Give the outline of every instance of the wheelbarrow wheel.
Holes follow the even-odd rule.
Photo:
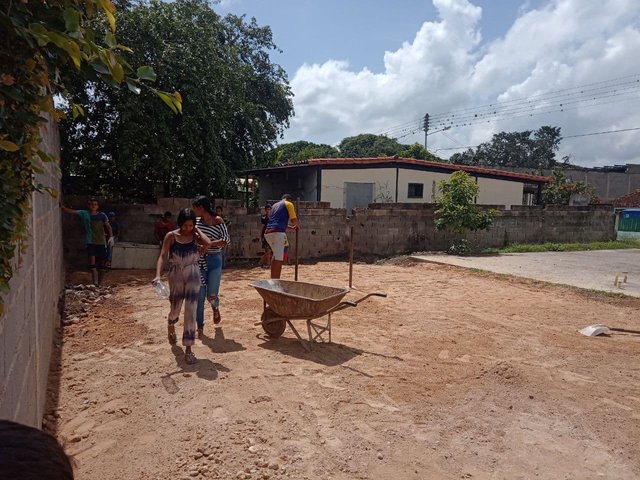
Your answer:
[[[283,319],[270,322],[266,321],[277,316],[277,314],[270,309],[266,308],[261,317],[262,327],[269,337],[273,338],[277,338],[281,336],[284,332],[286,328],[286,320]]]

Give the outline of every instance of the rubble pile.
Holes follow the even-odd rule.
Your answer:
[[[62,324],[65,326],[78,323],[80,319],[88,315],[88,313],[92,306],[112,296],[113,290],[113,286],[101,286],[79,284],[75,285],[65,285],[65,304],[64,313],[62,317]]]

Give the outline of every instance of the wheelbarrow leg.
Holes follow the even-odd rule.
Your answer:
[[[313,319],[307,319],[307,325],[309,338],[309,342],[313,343],[319,338],[324,342],[325,340],[323,336],[325,332],[328,332],[328,343],[331,343],[331,315],[329,312],[326,326],[313,323]]]
[[[297,330],[289,319],[286,319],[287,323],[296,336],[299,342],[307,352],[310,352],[312,348],[311,342],[308,342],[303,339],[300,335]]]

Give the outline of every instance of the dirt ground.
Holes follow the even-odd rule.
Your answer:
[[[186,366],[181,347],[171,347],[166,340],[167,302],[157,298],[150,285],[152,271],[110,272],[111,297],[95,304],[79,322],[65,327],[53,365],[47,423],[74,457],[78,479],[179,479],[183,478],[308,479],[504,479],[636,479],[640,477],[640,336],[627,335],[593,338],[578,335],[577,329],[593,323],[640,329],[640,299],[599,296],[525,280],[468,271],[454,267],[401,260],[384,264],[357,264],[354,270],[354,285],[363,292],[383,290],[388,298],[373,298],[333,316],[333,343],[318,345],[308,354],[288,328],[282,338],[270,341],[254,323],[259,320],[263,302],[247,282],[268,276],[262,269],[225,269],[221,294],[223,323],[214,329],[209,309],[205,340],[193,347],[200,363]],[[329,262],[300,266],[300,280],[336,286],[348,284],[348,265]],[[89,282],[83,271],[69,274],[68,283]],[[293,278],[293,268],[286,266],[283,278]],[[354,291],[346,298],[357,299],[361,292]]]

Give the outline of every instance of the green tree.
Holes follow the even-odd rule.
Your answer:
[[[462,153],[457,153],[450,157],[450,162],[459,164],[488,166],[523,167],[538,170],[552,168],[557,162],[554,156],[558,150],[561,139],[560,127],[541,126],[536,132],[531,130],[519,132],[502,132],[493,135],[491,142],[482,143],[475,149],[469,149]]]
[[[438,185],[441,193],[436,199],[437,208],[435,225],[438,230],[450,230],[462,236],[471,231],[484,230],[489,228],[497,214],[496,210],[480,210],[475,203],[475,199],[479,193],[479,186],[465,171],[457,171],[452,173],[449,180],[441,180]],[[467,239],[463,238],[461,242],[452,245],[451,252],[456,253],[466,253],[471,247]]]
[[[318,144],[306,141],[296,141],[298,142],[286,143],[280,145],[266,155],[270,164],[277,164],[291,162],[303,161],[312,158],[334,158],[339,156],[339,152],[336,148],[326,144]]]
[[[0,176],[2,183],[0,194],[0,210],[4,218],[0,225],[0,293],[7,291],[13,271],[13,259],[17,243],[26,248],[29,232],[26,218],[31,209],[32,192],[49,192],[56,196],[56,189],[44,187],[36,183],[37,174],[42,172],[43,162],[58,161],[40,148],[40,130],[47,122],[57,120],[58,114],[53,107],[54,95],[65,99],[74,118],[84,111],[67,90],[65,80],[72,79],[80,83],[90,80],[108,83],[116,88],[125,85],[131,90],[138,91],[142,89],[156,94],[176,112],[181,109],[181,98],[178,92],[168,93],[149,87],[144,81],[154,81],[155,73],[150,67],[134,68],[126,59],[129,49],[116,39],[115,5],[109,0],[51,0],[46,2],[22,0],[3,2],[0,11]],[[102,33],[92,27],[92,21],[99,17],[104,18]],[[0,296],[0,316],[4,303]]]
[[[595,192],[595,188],[591,185],[581,181],[575,182],[570,182],[566,177],[565,171],[560,167],[555,167],[552,172],[552,181],[545,186],[543,190],[543,202],[546,204],[569,205],[572,195],[587,195],[590,199],[590,203],[598,203],[598,199]]]
[[[442,162],[443,160],[438,157],[425,149],[424,146],[418,143],[415,143],[411,145],[403,145],[404,148],[398,153],[398,156],[408,158],[412,158],[431,161],[438,161]]]
[[[231,196],[238,194],[234,181],[238,171],[265,163],[265,154],[287,125],[292,111],[291,93],[284,70],[270,61],[269,53],[275,49],[270,28],[258,26],[255,21],[235,16],[219,17],[205,0],[178,0],[173,2],[153,1],[126,5],[119,16],[119,35],[134,51],[134,60],[145,62],[158,70],[157,84],[164,88],[179,88],[184,98],[183,115],[177,117],[149,102],[140,105],[121,93],[98,85],[77,85],[76,93],[83,96],[87,105],[85,117],[78,126],[65,121],[62,128],[63,170],[65,185],[74,177],[80,177],[86,191],[99,191],[135,200],[152,200],[161,186],[163,195],[190,196],[196,193]]]
[[[339,145],[340,155],[347,158],[356,158],[377,157],[397,155],[401,151],[406,148],[406,145],[402,145],[395,139],[383,135],[365,134],[361,134],[355,136],[347,137],[342,140]]]

